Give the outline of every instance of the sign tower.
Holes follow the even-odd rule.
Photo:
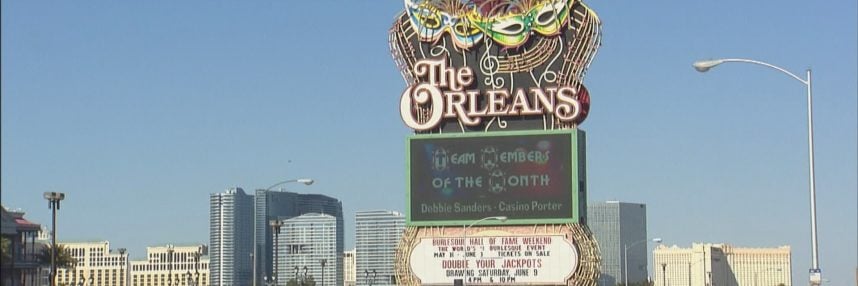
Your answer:
[[[407,84],[399,100],[402,121],[416,133],[407,139],[407,177],[406,228],[396,253],[397,285],[595,285],[598,278],[600,257],[597,245],[586,225],[586,165],[585,132],[578,128],[589,112],[590,95],[581,81],[600,44],[600,21],[596,14],[579,0],[404,0],[405,10],[397,16],[389,35],[391,53]]]

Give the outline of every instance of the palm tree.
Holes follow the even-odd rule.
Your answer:
[[[5,237],[0,237],[0,264],[9,264],[12,257],[11,252],[11,241],[9,238]]]
[[[77,260],[73,258],[69,250],[63,245],[58,245],[57,248],[56,260],[55,263],[58,268],[72,268],[77,265]],[[38,261],[43,265],[51,265],[51,245],[45,245],[37,256]]]

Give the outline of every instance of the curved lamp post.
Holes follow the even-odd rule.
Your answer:
[[[265,191],[270,191],[274,188],[281,185],[289,183],[301,183],[305,185],[311,185],[315,182],[314,179],[308,178],[299,178],[297,179],[291,179],[278,182],[266,188]],[[252,285],[256,286],[257,276],[257,261],[261,258],[258,258],[257,250],[257,246],[254,244],[253,251],[250,255],[253,259],[252,263],[253,273]],[[254,237],[256,237],[257,233],[254,233]],[[254,227],[254,232],[256,230]],[[266,280],[268,278],[263,278]]]
[[[173,286],[173,275],[172,277],[173,260],[174,246],[171,244],[166,245],[168,257],[167,255],[168,265],[168,286]]]
[[[295,182],[300,183],[307,185],[312,185],[314,182],[314,180],[309,178],[300,178],[298,179],[293,179],[282,181],[272,185],[267,188],[266,187],[266,191],[269,191],[273,189],[273,188],[284,184],[291,183]]]
[[[194,267],[195,281],[194,286],[199,286],[199,280],[200,276],[199,269],[199,261],[202,254],[202,249],[198,249],[193,255],[194,259]]]
[[[273,248],[273,265],[274,267],[272,275],[272,279],[275,286],[279,277],[278,272],[278,254],[279,236],[283,222],[279,220],[270,220],[269,225],[271,226],[274,233]]]
[[[370,272],[369,270],[365,270],[366,279],[368,284],[368,286],[372,286],[375,281],[377,277],[377,272],[374,268],[372,271],[372,277],[370,280]]]
[[[60,207],[60,203],[64,198],[66,194],[59,192],[44,192],[43,195],[44,198],[49,201],[49,207],[52,211],[52,224],[51,247],[51,260],[50,285],[56,285],[56,275],[57,269],[56,262],[57,248],[56,239],[57,235],[56,222],[56,213]]]
[[[322,259],[320,260],[321,268],[321,273],[320,286],[324,286],[325,272],[325,268],[327,261],[327,259]]]
[[[302,277],[301,279],[300,272],[300,267],[298,266],[294,266],[295,274],[295,279],[299,286],[303,286]]]
[[[647,239],[643,239],[645,240],[641,240],[631,243],[633,244],[628,245],[624,245],[624,259],[623,257],[624,265],[624,272],[623,276],[624,280],[624,286],[628,286],[628,266],[627,255],[628,249],[629,249],[640,243],[648,241]],[[661,243],[663,239],[659,238],[653,238],[651,241],[655,243]]]
[[[747,59],[738,59],[730,58],[728,59],[705,60],[694,62],[693,67],[700,72],[705,72],[718,65],[729,62],[734,62],[754,64],[764,66],[784,73],[797,80],[806,86],[807,98],[808,141],[810,200],[811,224],[812,264],[809,270],[810,276],[810,285],[818,285],[822,284],[821,271],[819,267],[817,233],[816,200],[814,162],[813,127],[812,104],[812,96],[811,69],[806,69],[806,80],[780,67],[764,62]]]
[[[125,273],[125,265],[127,261],[127,257],[126,255],[127,249],[125,248],[119,248],[118,251],[120,255],[121,262],[122,264],[121,265],[120,274],[122,278],[121,279],[120,286],[126,286],[127,276]]]

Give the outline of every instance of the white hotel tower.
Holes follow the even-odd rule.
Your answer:
[[[175,246],[169,245],[163,246],[147,247],[147,260],[131,261],[131,286],[160,286],[164,285],[177,286],[204,286],[209,285],[209,263],[208,250],[205,245]]]
[[[65,247],[77,263],[67,268],[57,268],[57,285],[79,285],[83,283],[87,285],[120,286],[125,286],[129,285],[128,278],[129,267],[128,266],[128,254],[125,250],[119,251],[110,249],[109,241],[101,241],[97,242],[89,242],[57,243],[61,246]]]
[[[356,222],[355,226],[356,236],[356,285],[360,286],[373,285],[396,285],[394,269],[396,247],[405,228],[405,218],[401,213],[384,210],[375,210],[371,211],[360,211],[356,213]]]
[[[740,248],[725,244],[705,244],[695,243],[689,248],[682,248],[675,246],[668,247],[663,245],[656,247],[653,253],[654,286],[679,285],[704,286],[709,285],[730,286],[777,285],[788,286],[792,285],[791,276],[791,251],[789,246],[784,246],[773,248]]]
[[[290,280],[295,279],[300,284],[301,279],[307,279],[312,278],[316,286],[338,286],[343,285],[343,243],[337,234],[337,217],[325,214],[315,213],[309,213],[296,217],[283,220],[280,234],[276,234],[277,238],[276,242],[273,246],[276,251],[276,275],[277,285],[287,285]]]

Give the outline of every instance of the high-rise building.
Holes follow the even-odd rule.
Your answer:
[[[743,285],[776,285],[791,286],[791,251],[789,246],[783,246],[775,248],[740,248],[725,244],[702,244],[694,243],[691,248],[686,248],[659,246],[653,251],[654,273],[654,286],[675,285],[703,286],[710,285],[736,286]]]
[[[282,220],[281,232],[276,237],[276,279],[278,285],[287,285],[289,280],[312,279],[319,286],[336,286],[343,285],[343,241],[336,236],[339,228],[336,217],[327,214],[309,213],[297,217]]]
[[[130,261],[131,286],[205,286],[210,285],[210,260],[208,256],[209,250],[205,245],[195,245],[183,246],[163,245],[165,246],[147,247],[147,255],[145,260],[134,260]],[[237,283],[233,285],[247,285],[243,283]],[[89,285],[100,285],[98,284],[85,284]]]
[[[270,220],[283,220],[309,213],[320,213],[330,215],[336,218],[337,226],[337,241],[343,244],[344,234],[342,203],[337,199],[317,194],[302,194],[281,191],[257,190],[255,194],[254,240],[255,246],[253,250],[256,256],[256,273],[257,285],[267,277],[273,277],[273,265],[272,261],[273,247],[272,241],[273,237],[270,224]],[[341,252],[344,247],[339,247]]]
[[[356,253],[355,249],[344,251],[343,258],[344,264],[343,268],[344,284],[343,286],[356,286],[356,266],[355,253]]]
[[[108,240],[98,242],[80,242],[58,243],[60,246],[65,248],[77,263],[70,267],[57,269],[57,285],[78,285],[82,283],[86,285],[121,286],[125,286],[129,285],[128,280],[129,276],[128,253],[111,250]]]
[[[647,245],[646,208],[644,204],[620,202],[616,201],[608,201],[606,202],[590,202],[587,207],[588,225],[595,237],[601,254],[601,275],[599,279],[599,285],[606,286],[613,286],[624,282],[625,267],[628,266],[628,284],[646,282],[648,277],[647,272]],[[627,247],[627,262],[625,253]]]
[[[405,218],[401,213],[383,210],[361,211],[356,213],[355,223],[356,239],[356,285],[396,285],[394,268],[396,248],[405,227]]]
[[[221,193],[210,194],[210,235],[211,257],[211,285],[218,286],[230,286],[247,285],[251,283],[253,270],[253,227],[252,222],[254,218],[253,207],[253,197],[247,194],[240,188],[231,188]]]

